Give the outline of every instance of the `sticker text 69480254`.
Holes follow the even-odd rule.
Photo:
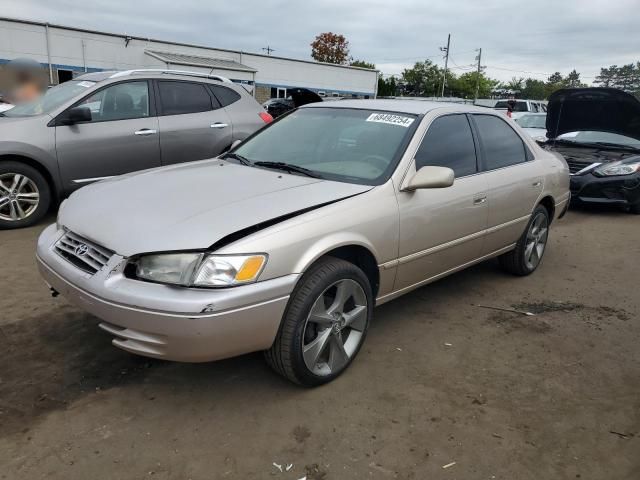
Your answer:
[[[399,115],[384,113],[374,113],[369,116],[366,121],[369,122],[373,122],[382,123],[400,126],[407,128],[413,123],[415,119],[410,117]]]

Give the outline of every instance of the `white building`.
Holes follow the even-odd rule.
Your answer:
[[[117,34],[94,31],[71,27],[0,17],[0,64],[19,58],[31,58],[41,63],[46,70],[51,84],[63,82],[83,73],[105,70],[123,70],[137,68],[163,68],[197,71],[221,75],[230,78],[234,81],[246,84],[261,103],[269,98],[286,96],[286,88],[301,87],[316,91],[321,95],[371,98],[375,98],[377,87],[377,72],[373,70],[251,53]]]

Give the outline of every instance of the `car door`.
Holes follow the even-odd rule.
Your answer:
[[[161,132],[160,139],[161,159],[162,165],[199,160],[214,157],[220,153],[232,143],[232,126],[229,116],[213,96],[205,84],[191,81],[169,80],[157,80],[160,109],[159,124]]]
[[[485,255],[514,244],[524,230],[530,215],[543,189],[543,169],[518,133],[505,121],[495,115],[473,114],[472,120],[481,148],[480,165],[487,182],[488,230],[483,249]]]
[[[158,121],[150,93],[150,84],[145,79],[112,84],[92,93],[72,107],[87,107],[91,112],[91,121],[69,125],[56,125],[56,150],[63,187],[68,192],[97,180],[134,171],[160,166],[160,151],[158,129]]]
[[[476,152],[477,146],[466,114],[452,114],[438,117],[431,123],[415,155],[415,171],[424,166],[445,166],[453,169],[455,174],[454,184],[450,187],[437,189],[422,189],[411,192],[400,192],[398,196],[400,220],[399,258],[395,289],[402,289],[435,277],[477,259],[481,254],[483,240],[482,236],[487,224],[486,186],[484,176],[479,174]]]

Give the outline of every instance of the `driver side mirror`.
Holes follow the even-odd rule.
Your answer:
[[[454,182],[454,171],[450,168],[438,166],[424,166],[417,171],[403,190],[408,191],[413,191],[419,189],[444,188],[452,186]]]
[[[91,110],[87,107],[74,107],[66,111],[58,117],[57,125],[73,125],[78,123],[89,122],[92,120],[92,115]]]
[[[240,144],[242,143],[242,140],[238,140],[240,139],[236,140],[231,144],[229,151],[230,150],[232,150]]]

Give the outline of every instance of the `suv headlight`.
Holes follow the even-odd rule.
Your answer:
[[[640,171],[640,162],[636,161],[630,163],[626,163],[623,161],[617,161],[611,163],[605,164],[595,169],[594,173],[600,176],[605,176],[628,175],[632,174],[636,172]]]
[[[267,254],[229,255],[221,255],[202,253],[170,253],[166,254],[158,254],[144,255],[132,261],[135,266],[135,274],[137,278],[153,282],[185,286],[206,287],[226,287],[255,282],[264,268],[267,260]]]

